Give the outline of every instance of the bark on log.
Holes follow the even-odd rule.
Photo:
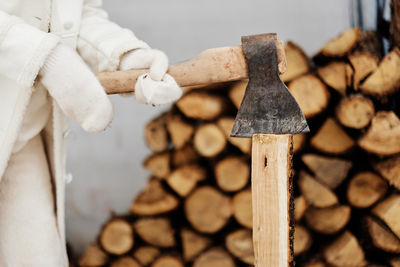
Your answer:
[[[155,246],[164,248],[168,247],[172,247],[176,244],[174,235],[176,231],[172,227],[169,219],[165,218],[139,218],[134,224],[134,228],[136,233],[145,241],[149,244]]]
[[[305,218],[308,226],[315,231],[324,234],[334,234],[338,232],[343,229],[350,220],[350,216],[351,210],[348,206],[343,205],[339,206],[321,209],[310,207],[306,210]]]
[[[114,219],[107,223],[104,227],[101,233],[100,238],[100,243],[104,250],[110,254],[119,255],[125,254],[127,252],[133,247],[134,243],[134,237],[132,228],[130,224],[126,221],[122,219]]]

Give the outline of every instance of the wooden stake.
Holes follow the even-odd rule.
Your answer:
[[[255,256],[255,266],[260,267],[287,267],[292,260],[293,250],[293,245],[291,243],[289,207],[289,186],[290,188],[289,178],[291,170],[291,156],[290,149],[293,138],[289,135],[277,135],[255,134],[252,140],[252,190],[253,224],[253,237]]]

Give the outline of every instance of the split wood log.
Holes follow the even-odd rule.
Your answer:
[[[378,96],[383,96],[388,95],[393,93],[397,90],[400,85],[400,73],[398,70],[400,67],[400,52],[399,48],[394,48],[390,53],[386,55],[377,68],[360,86],[360,90],[364,93],[369,95]]]
[[[92,244],[86,248],[86,249],[83,255],[80,259],[78,263],[79,267],[100,267],[104,265],[108,262],[108,254],[103,251],[99,246]]]
[[[194,261],[193,266],[194,267],[235,267],[236,265],[234,261],[230,255],[223,249],[218,247],[214,247],[216,248],[212,248],[207,251],[203,253]]]
[[[148,123],[145,128],[145,138],[146,142],[150,149],[154,152],[160,152],[164,151],[168,148],[169,142],[168,137],[165,120],[166,120],[166,114],[162,114],[162,115]]]
[[[181,116],[177,115],[171,115],[167,117],[166,122],[167,129],[172,142],[175,148],[178,149],[182,148],[191,138],[194,132],[194,127],[193,125],[189,123],[184,121],[184,120]]]
[[[351,137],[341,128],[333,118],[328,118],[316,134],[312,137],[310,142],[311,146],[320,151],[325,153],[332,154],[341,154],[345,153],[351,149],[355,144]]]
[[[301,151],[305,145],[307,139],[306,134],[297,134],[293,136],[293,153],[297,153]]]
[[[373,205],[385,195],[387,191],[388,187],[386,182],[381,178],[377,175],[371,172],[362,172],[355,175],[350,181],[347,188],[347,199],[350,205],[357,208],[367,208]]]
[[[302,156],[302,160],[305,164],[312,172],[317,180],[326,185],[330,188],[333,189],[337,188],[343,181],[346,177],[352,165],[351,161],[340,159],[338,158],[326,157],[314,154],[305,154]]]
[[[149,244],[154,246],[161,247],[172,247],[176,244],[174,235],[176,231],[172,227],[169,219],[165,218],[141,218],[134,222],[134,228],[136,233],[145,241]]]
[[[384,178],[389,182],[389,184],[395,187],[399,190],[400,190],[400,156],[390,158],[386,159],[374,164],[374,169]]]
[[[113,219],[106,224],[102,230],[100,237],[100,243],[104,250],[110,254],[119,255],[125,254],[127,252],[133,247],[134,243],[134,237],[133,230],[130,224],[126,221],[122,219]]]
[[[233,215],[237,222],[243,226],[249,229],[252,229],[253,220],[252,215],[252,197],[250,189],[246,189],[238,193],[233,197],[232,202]]]
[[[301,192],[304,197],[309,205],[319,208],[326,208],[338,204],[338,199],[335,193],[334,193],[327,187],[316,180],[310,175],[304,171],[300,171],[298,183]]]
[[[386,156],[392,155],[400,153],[400,120],[393,111],[379,111],[372,120],[371,125],[366,134],[361,137],[358,141],[358,145],[363,149],[370,153]]]
[[[170,172],[171,170],[170,171],[171,156],[169,152],[160,152],[162,153],[157,153],[150,156],[145,160],[143,164],[145,168],[149,170],[152,175],[153,176],[157,178],[162,179],[166,177]]]
[[[370,53],[366,51],[364,52],[356,52],[352,54],[348,57],[350,63],[354,70],[353,80],[353,84],[352,85],[355,90],[358,90],[360,83],[370,74],[375,71],[378,67],[378,61],[376,57],[375,57]]]
[[[310,69],[309,59],[302,49],[297,45],[294,42],[288,41],[285,46],[285,51],[287,63],[287,71],[280,76],[283,82],[288,82],[308,72]]]
[[[306,118],[310,118],[316,116],[327,108],[330,96],[329,92],[324,84],[315,76],[311,74],[306,74],[296,79],[289,83],[288,88],[295,99],[298,103],[303,113]]]
[[[221,117],[217,122],[217,124],[223,132],[224,132],[225,136],[229,142],[230,143],[240,149],[243,153],[248,154],[250,154],[251,150],[251,138],[246,138],[230,137],[231,132],[234,122],[235,118],[231,117]]]
[[[209,123],[201,126],[197,128],[193,140],[195,149],[201,156],[208,157],[214,157],[223,151],[226,145],[226,138],[224,134],[216,124]]]
[[[308,226],[315,231],[324,234],[334,234],[338,232],[343,229],[350,220],[351,208],[345,205],[340,205],[342,206],[338,206],[320,209],[311,207],[308,208],[305,214],[305,218]]]
[[[176,197],[166,192],[161,183],[161,182],[155,179],[151,179],[145,189],[139,194],[133,202],[130,209],[134,214],[143,215],[156,215],[168,212],[173,210],[177,208],[179,203]]]
[[[394,257],[396,258],[392,258],[390,261],[391,267],[400,267],[400,257]]]
[[[146,266],[152,263],[158,256],[161,252],[160,249],[157,248],[152,246],[144,246],[137,248],[133,254],[134,258],[136,258],[139,262],[141,265]]]
[[[376,247],[387,252],[392,253],[400,253],[400,239],[396,237],[393,233],[384,226],[374,219],[370,217],[367,217],[367,225],[369,234],[374,245]]]
[[[245,93],[246,88],[248,83],[248,80],[242,80],[244,81],[239,81],[233,84],[228,93],[230,99],[236,108],[239,109],[243,98]]]
[[[212,244],[212,240],[209,238],[205,236],[196,233],[188,229],[185,228],[181,230],[181,240],[182,244],[183,256],[185,262],[191,261],[203,251]]]
[[[131,257],[127,256],[125,256],[120,258],[119,258],[110,265],[110,267],[141,267],[141,266],[136,260]]]
[[[300,221],[303,217],[307,209],[307,203],[305,198],[301,194],[301,196],[296,197],[294,201],[294,207],[295,205],[294,214],[294,218],[296,222]]]
[[[174,170],[166,179],[168,184],[176,193],[182,197],[186,197],[196,186],[198,182],[204,180],[206,177],[206,171],[201,167],[197,165],[184,165]]]
[[[209,234],[216,233],[224,227],[232,215],[232,207],[230,198],[224,195],[211,186],[205,186],[197,188],[185,201],[184,209],[186,217],[195,230],[200,232]]]
[[[241,261],[247,264],[254,265],[254,254],[252,234],[251,230],[243,229],[239,229],[228,234],[225,239],[225,245],[228,251],[237,258]]]
[[[322,48],[320,53],[325,56],[330,57],[341,57],[346,55],[350,53],[360,40],[361,38],[361,31],[360,27],[354,27],[356,28],[349,29],[343,32],[337,37],[328,41]]]
[[[346,95],[347,81],[348,78],[346,74],[347,65],[349,65],[342,61],[333,61],[322,67],[317,68],[317,73],[318,75],[324,83],[338,92],[342,95]]]
[[[229,156],[217,162],[214,169],[215,175],[216,180],[219,187],[223,190],[227,192],[235,192],[241,189],[247,185],[249,181],[250,175],[250,168],[249,164],[245,158],[237,156]]]
[[[355,236],[348,231],[346,231],[338,238],[331,244],[325,249],[323,254],[326,262],[331,265],[337,267],[344,267],[342,266],[351,267],[361,267],[366,265],[365,257],[364,252],[358,242]]]
[[[373,208],[372,213],[382,220],[391,230],[399,239],[400,237],[400,194],[395,193],[385,199],[376,206]]]
[[[342,100],[337,107],[336,112],[336,116],[338,120],[343,126],[355,129],[361,129],[368,126],[375,114],[375,110],[373,102],[369,99],[359,94],[355,94],[343,99]]]
[[[187,117],[192,119],[201,120],[212,120],[220,116],[224,111],[226,107],[226,103],[225,99],[220,96],[211,94],[206,92],[193,91],[185,95],[179,100],[176,103],[176,105],[183,114]]]
[[[303,226],[301,225],[297,225],[295,226],[294,239],[294,255],[297,256],[306,252],[310,247],[312,243],[312,239],[311,235],[307,229]]]
[[[174,167],[178,167],[183,165],[195,163],[197,162],[199,157],[198,155],[192,146],[188,145],[186,145],[186,146],[180,149],[174,150],[172,154],[172,163]]]
[[[177,257],[172,256],[168,255],[163,255],[155,260],[151,265],[151,267],[184,267],[184,265],[182,261]]]

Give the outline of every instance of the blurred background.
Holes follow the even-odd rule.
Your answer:
[[[314,54],[326,41],[352,25],[351,0],[305,0],[301,1],[289,0],[272,1],[260,0],[236,1],[228,0],[204,0],[200,1],[186,0],[150,0],[146,1],[128,0],[104,0],[104,6],[113,20],[122,26],[133,30],[137,37],[147,42],[150,46],[166,52],[172,64],[191,58],[207,48],[240,44],[240,35],[246,35],[270,32],[277,32],[279,38],[286,41],[290,38],[306,50],[308,55]],[[72,182],[67,185],[67,233],[68,241],[79,254],[96,237],[102,224],[112,212],[119,213],[127,211],[133,198],[144,186],[149,174],[141,165],[143,160],[150,152],[144,143],[143,130],[147,121],[169,107],[152,107],[136,103],[133,97],[126,98],[111,96],[115,111],[115,118],[110,128],[102,134],[87,134],[76,124],[71,122],[71,130],[69,138],[68,170],[73,176]]]

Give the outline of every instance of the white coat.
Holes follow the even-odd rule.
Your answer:
[[[145,43],[137,39],[131,31],[120,27],[114,23],[109,21],[106,12],[101,9],[101,0],[0,0],[0,180],[3,175],[17,136],[36,81],[36,77],[46,58],[59,41],[76,49],[83,59],[96,71],[112,71],[118,68],[121,56],[130,50],[148,47]],[[57,220],[59,231],[63,241],[65,242],[64,205],[66,144],[65,139],[68,125],[65,117],[54,100],[52,106],[52,116],[43,132],[46,149],[55,188]]]

